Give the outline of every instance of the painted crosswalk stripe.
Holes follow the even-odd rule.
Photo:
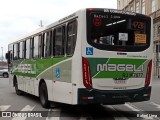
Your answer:
[[[25,111],[30,112],[31,111],[36,107],[34,106],[27,105],[20,111]],[[23,116],[25,117],[15,117],[11,120],[24,120],[28,117]]]
[[[12,105],[1,105],[0,107],[0,111],[5,111]]]
[[[160,109],[160,105],[156,103],[152,102],[150,102],[150,104],[156,106],[156,108]]]
[[[48,112],[48,116],[50,117],[46,117],[46,120],[60,120],[60,114],[61,110],[59,109],[49,109]],[[57,114],[55,117],[51,117],[50,113],[51,114],[55,112],[58,112],[59,114],[59,118]]]
[[[137,111],[135,112],[140,111],[144,111],[140,109],[133,105],[129,103],[126,103],[123,105],[129,108],[133,111]]]
[[[112,106],[108,105],[110,106],[106,106],[109,108],[113,111],[117,113],[115,114],[117,114],[121,117],[114,117],[114,120],[130,120],[128,118],[124,116],[119,112]]]
[[[138,114],[142,115],[143,114],[147,114],[145,111],[139,108],[138,108],[134,105],[129,103],[125,103],[125,106],[129,108],[133,111],[138,112]],[[150,117],[146,116],[142,116],[143,120],[155,120],[155,118],[148,116]],[[159,120],[159,118],[156,118],[156,120]]]
[[[32,111],[35,107],[35,106],[26,105],[21,111]]]

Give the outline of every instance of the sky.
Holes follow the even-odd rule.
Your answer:
[[[45,26],[54,22],[64,17],[73,13],[80,9],[85,8],[111,8],[116,9],[117,7],[117,0],[0,0],[0,56],[2,56],[2,48],[3,50],[3,56],[5,56],[5,52],[6,54],[8,48],[8,44],[15,41],[16,39],[29,33],[35,30],[40,27],[40,22],[42,19],[42,24]]]

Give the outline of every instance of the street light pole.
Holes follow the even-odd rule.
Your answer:
[[[40,21],[40,25],[38,26],[43,27],[43,24],[41,19]]]

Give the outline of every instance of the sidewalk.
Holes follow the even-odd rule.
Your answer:
[[[158,76],[153,76],[152,78],[153,82],[160,82],[160,78],[156,77]]]

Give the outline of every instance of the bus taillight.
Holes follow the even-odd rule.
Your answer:
[[[92,8],[88,8],[89,11],[93,11],[95,9]]]
[[[151,76],[152,66],[152,60],[150,60],[149,64],[148,64],[146,76],[145,83],[145,88],[149,86],[151,80]]]
[[[83,57],[82,58],[82,62],[83,76],[83,83],[85,87],[89,90],[93,89],[92,88],[92,79],[91,75],[90,66],[89,62],[87,61],[88,60]]]

